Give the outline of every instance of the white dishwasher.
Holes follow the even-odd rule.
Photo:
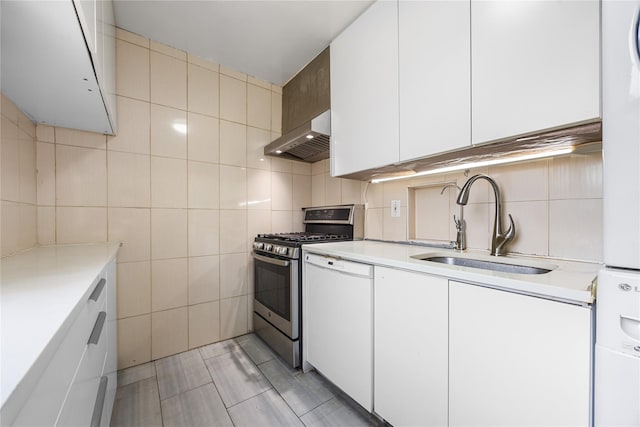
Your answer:
[[[373,342],[372,300],[373,296],[373,266],[371,265],[306,253],[304,257],[303,278],[303,360],[312,366],[367,410],[372,412]]]

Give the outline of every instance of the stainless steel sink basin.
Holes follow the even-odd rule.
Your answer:
[[[504,262],[499,262],[474,258],[463,257],[444,255],[421,255],[411,257],[420,260],[451,265],[482,269],[508,273],[525,274],[543,274],[551,272],[555,266],[551,265],[546,265],[547,268],[540,266],[526,265]]]

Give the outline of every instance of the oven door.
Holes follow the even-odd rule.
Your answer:
[[[254,311],[291,339],[298,339],[299,330],[299,285],[298,281],[299,259],[283,259],[259,254],[254,252]]]

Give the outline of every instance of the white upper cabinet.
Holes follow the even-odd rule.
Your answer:
[[[600,117],[600,43],[599,2],[595,0],[581,1],[471,1],[472,98],[472,142],[475,144],[592,119]]]
[[[400,161],[407,160],[469,146],[471,141],[470,130],[471,120],[470,105],[470,1],[415,1],[399,0],[399,51]]]
[[[83,0],[78,2],[66,1],[19,1],[3,2],[1,20],[2,59],[1,64],[2,92],[33,120],[39,123],[111,134],[115,132],[115,26],[113,16],[113,6],[111,0]]]
[[[332,175],[342,175],[389,164],[399,160],[398,76],[398,32],[397,1],[377,1],[331,43],[330,51],[331,85],[331,159]]]

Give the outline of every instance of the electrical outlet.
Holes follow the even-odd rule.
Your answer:
[[[391,203],[391,217],[400,217],[400,200],[392,200]]]

